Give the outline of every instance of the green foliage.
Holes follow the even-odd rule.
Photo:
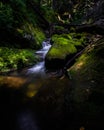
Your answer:
[[[10,48],[2,47],[0,49],[0,57],[1,55],[0,60],[0,71],[6,71],[14,68],[17,69],[18,69],[19,66],[18,65],[19,63],[23,65],[21,67],[29,66],[30,65],[37,61],[37,60],[36,56],[35,58],[32,50],[20,49],[15,49],[11,48],[10,50]]]
[[[55,26],[54,28],[57,30],[64,30],[65,28],[61,26]]]
[[[23,23],[24,20],[27,13],[26,8],[26,0],[10,0],[10,5],[13,10],[13,14],[15,25],[16,26],[17,26],[21,25],[21,21]]]
[[[0,27],[2,36],[1,37],[3,38],[0,38],[2,47],[3,46],[9,46],[23,48],[33,48],[37,49],[41,47],[41,44],[42,42],[45,38],[45,36],[42,30],[42,29],[39,28],[39,24],[40,25],[38,20],[38,16],[27,0],[9,0],[11,1],[4,3],[6,2],[0,2]],[[5,45],[3,44],[4,42],[5,44]]]
[[[90,9],[93,10],[90,8],[93,8],[94,2],[94,0],[79,0],[81,1],[77,1],[75,5],[74,3],[73,9],[72,13],[73,11],[73,16],[72,20],[73,18],[72,22],[75,23],[79,24],[84,22],[85,23],[90,23],[92,20],[92,18],[88,19],[90,20],[88,21],[87,22],[85,17],[89,14],[87,13],[91,13],[87,11]]]
[[[56,15],[55,17],[55,13],[53,9],[47,6],[42,6],[41,8],[44,16],[45,18],[45,20],[46,18],[48,22],[53,23],[51,22],[56,22],[57,20]]]
[[[9,6],[11,5],[2,4],[4,3],[0,2],[0,28],[7,28],[7,29],[12,27],[13,21],[13,11],[11,7]]]

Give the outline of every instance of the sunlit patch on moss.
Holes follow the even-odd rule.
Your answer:
[[[80,56],[78,60],[77,58],[75,65],[74,63],[73,69],[74,71],[78,71],[79,70],[80,71],[84,66],[84,64],[85,66],[88,61],[88,56],[85,54],[84,54]]]
[[[80,63],[76,65],[75,69],[77,70],[81,68],[83,64],[83,62],[80,62]]]
[[[63,46],[62,43],[60,44],[58,44],[54,46],[53,44],[53,49],[52,47],[47,55],[49,59],[53,58],[57,58],[64,59],[66,56],[67,55],[71,53],[75,53],[77,51],[75,47],[73,45],[69,45],[69,43],[66,44],[65,42]]]

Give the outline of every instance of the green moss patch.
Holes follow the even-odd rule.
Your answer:
[[[77,102],[84,102],[84,101],[89,99],[90,95],[92,98],[92,93],[99,93],[100,95],[104,94],[104,87],[103,89],[104,83],[104,65],[103,55],[104,49],[104,39],[101,39],[92,45],[87,48],[86,49],[84,53],[79,57],[74,65],[74,66],[71,67],[69,71],[72,77],[74,84],[75,87],[73,93],[73,99]],[[93,99],[96,100],[93,102],[99,102],[101,101],[97,98]]]
[[[34,25],[27,22],[27,23],[24,24],[21,28],[20,30],[18,27],[17,31],[21,36],[29,40],[31,45],[31,48],[33,48],[37,49],[41,47],[41,44],[45,38],[45,35],[42,30],[38,27]]]
[[[93,80],[97,78],[95,77],[99,78],[100,81],[99,75],[100,76],[101,74],[101,77],[103,73],[102,69],[104,69],[103,67],[104,63],[103,58],[104,45],[104,41],[102,39],[98,41],[90,46],[90,45],[86,48],[85,52],[77,59],[76,63],[71,69],[72,74],[76,74],[79,73],[77,74],[81,76],[78,76],[82,78],[82,81],[84,77],[87,80]]]
[[[71,34],[67,34],[57,35],[53,35],[52,38],[53,43],[54,43],[52,47],[48,53],[47,55],[48,59],[57,58],[61,59],[65,59],[66,56],[70,54],[73,54],[77,52],[77,46],[83,46],[83,44],[85,41],[85,36],[81,34],[77,34],[73,33]]]

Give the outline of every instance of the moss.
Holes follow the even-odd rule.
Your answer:
[[[31,22],[31,24],[27,22],[22,26],[22,27],[17,29],[17,32],[23,37],[29,40],[31,45],[31,48],[35,48],[36,49],[41,47],[41,44],[44,39],[45,39],[45,35],[41,29],[35,25],[34,26]]]
[[[104,38],[103,40],[99,40],[99,41],[87,47],[83,54],[77,59],[75,64],[68,70],[72,78],[70,81],[71,83],[71,90],[66,89],[65,99],[65,105],[67,106],[66,110],[66,115],[69,115],[69,118],[71,113],[68,111],[72,108],[73,113],[73,118],[75,118],[75,120],[71,119],[74,121],[80,124],[84,124],[82,125],[88,128],[88,129],[95,128],[95,123],[97,128],[97,129],[101,126],[102,128],[103,124],[102,122],[104,121],[104,120],[100,118],[103,117],[104,113],[104,71],[104,59],[103,61],[104,56],[102,55],[104,51]]]
[[[54,32],[57,34],[61,34],[69,31],[68,30],[68,29],[63,28],[65,27],[55,25],[54,28]]]
[[[104,63],[103,56],[101,52],[102,52],[102,49],[104,52],[104,41],[103,43],[101,39],[99,42],[97,42],[91,46],[90,46],[85,50],[84,54],[83,54],[79,57],[74,65],[74,66],[71,67],[69,71],[73,79],[74,85],[76,86],[73,92],[73,97],[76,102],[81,102],[81,100],[85,101],[87,99],[83,96],[86,95],[88,101],[89,95],[90,97],[92,92],[93,93],[97,92],[102,93],[104,94],[104,87],[103,89],[104,80],[103,76],[104,74]],[[82,95],[81,98],[79,98],[80,96],[78,95]],[[97,99],[96,100],[97,102]]]
[[[37,44],[40,45],[43,41],[45,39],[45,35],[40,28],[34,28],[34,31],[33,31],[35,39]]]
[[[104,50],[104,43],[100,44],[102,45],[96,44],[94,45],[93,43],[93,45],[88,47],[83,55],[80,56],[75,65],[74,65],[72,70],[76,71],[75,72],[75,73],[79,72],[81,77],[86,77],[84,76],[91,78],[89,79],[93,79],[96,74],[96,71],[98,74],[98,69],[102,74],[103,64],[104,64],[102,54],[101,52]],[[89,73],[90,73],[92,74],[88,76]]]
[[[65,59],[67,55],[76,53],[78,50],[77,51],[77,46],[83,46],[83,44],[85,41],[84,37],[85,38],[82,34],[78,34],[72,33],[74,34],[67,34],[57,35],[53,35],[52,38],[53,43],[54,43],[52,47],[48,53],[47,55],[48,59],[54,58]],[[80,37],[81,38],[77,38],[79,35]],[[76,37],[74,36],[76,35]]]
[[[60,30],[64,30],[65,28],[61,26],[55,26],[55,29]]]
[[[53,45],[53,49],[52,47],[50,51],[49,51],[48,55],[47,55],[49,59],[54,58],[64,59],[67,55],[71,53],[75,53],[77,51],[74,45],[69,45],[69,43],[65,44],[67,43],[63,44],[62,43],[65,41],[61,42],[61,44],[58,44]],[[61,40],[63,40],[62,38]]]

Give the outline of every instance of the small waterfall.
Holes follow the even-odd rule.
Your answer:
[[[38,76],[41,75],[43,77],[45,74],[44,59],[47,53],[51,46],[50,41],[51,40],[46,40],[48,41],[43,41],[42,45],[42,49],[41,49],[38,51],[36,51],[36,55],[38,55],[40,57],[41,61],[39,62],[31,68],[29,69],[28,70],[28,74],[31,73],[37,74]]]
[[[48,41],[43,41],[42,46],[42,50],[41,48],[38,52],[37,50],[36,53],[40,58],[42,58],[43,61],[47,53],[51,46],[50,42]]]
[[[46,45],[47,47],[47,42],[43,41],[42,45],[43,49]]]

